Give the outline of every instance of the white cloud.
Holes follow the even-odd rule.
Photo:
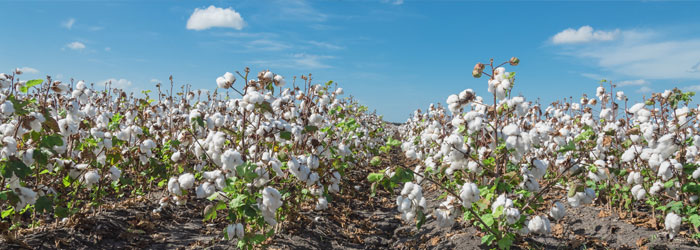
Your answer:
[[[70,30],[70,28],[71,30],[76,21],[74,18],[71,18],[61,23],[61,26],[65,28]]]
[[[287,49],[292,47],[284,43],[273,40],[264,39],[260,39],[258,40],[254,40],[250,42],[245,45],[248,49],[262,51],[277,51]]]
[[[602,74],[614,79],[635,79],[658,80],[700,79],[700,36],[679,38],[674,32],[662,30],[641,30],[631,29],[629,30],[621,30],[614,41],[603,43],[595,43],[579,44],[574,47],[563,43],[560,47],[560,53],[574,58],[583,63],[591,63],[598,66]]]
[[[104,51],[109,52],[111,51],[111,47],[106,47],[105,46]]]
[[[157,83],[161,81],[155,78],[154,78],[149,81],[152,83]]]
[[[216,7],[212,5],[205,9],[196,8],[190,17],[187,22],[186,28],[190,30],[204,30],[215,27],[230,28],[240,30],[244,27],[245,23],[240,14],[230,7],[225,9]]]
[[[75,41],[77,42],[73,42],[66,45],[69,48],[73,50],[81,50],[86,48],[85,44]]]
[[[635,92],[639,93],[649,93],[653,91],[650,87],[644,86],[642,87]]]
[[[552,37],[552,42],[555,44],[562,44],[585,43],[597,41],[609,41],[613,40],[620,34],[620,30],[618,29],[611,31],[607,31],[595,30],[590,26],[586,25],[579,28],[578,30],[571,28],[566,29],[558,33]]]
[[[386,3],[390,3],[394,5],[402,5],[404,2],[404,0],[383,0],[380,2]]]
[[[266,67],[279,68],[290,68],[300,70],[314,69],[327,68],[331,68],[333,67],[325,62],[328,59],[333,59],[333,56],[323,55],[315,55],[311,54],[299,53],[280,58],[277,58],[273,60],[258,60],[250,62],[250,64],[262,66]]]
[[[132,86],[132,82],[126,79],[120,78],[122,79],[111,78],[106,80],[100,81],[100,84],[103,85],[106,83],[111,82],[111,88],[118,88],[123,90],[127,90],[131,88]]]
[[[636,80],[627,80],[614,83],[615,84],[618,86],[622,87],[623,86],[637,86],[648,85],[651,83],[648,81],[643,79],[640,79]]]
[[[309,41],[308,43],[315,46],[327,49],[337,50],[344,49],[344,47],[328,43],[324,42],[314,41]]]
[[[296,64],[297,65],[302,68],[314,69],[319,68],[330,68],[331,66],[322,62],[322,60],[326,59],[330,59],[334,57],[331,56],[315,55],[300,53],[301,54],[297,54],[293,55],[293,60]]]
[[[304,0],[278,0],[271,4],[277,8],[275,9],[271,9],[271,13],[274,17],[278,17],[284,20],[298,21],[322,22],[328,20],[328,15],[318,10],[311,5],[308,1]]]
[[[34,68],[28,67],[22,67],[18,69],[24,73],[29,74],[36,74],[40,72],[40,71]]]

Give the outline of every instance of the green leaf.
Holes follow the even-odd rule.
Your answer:
[[[380,157],[378,156],[376,156],[371,159],[370,164],[372,166],[379,166],[379,163],[380,165],[382,161]]]
[[[692,214],[688,219],[688,221],[696,227],[700,226],[700,215],[696,214]]]
[[[14,212],[14,207],[9,207],[9,208],[3,211],[2,210],[1,216],[3,219],[13,214]]]
[[[422,209],[418,209],[417,212],[417,220],[418,220],[416,225],[418,230],[419,229],[420,229],[423,224],[425,223],[426,219],[426,217]]]
[[[368,181],[373,182],[378,182],[384,179],[384,174],[380,173],[370,173],[368,176]]]
[[[571,151],[576,149],[574,142],[570,142],[570,143],[566,145],[561,147],[557,152],[560,153]]]
[[[288,140],[291,140],[292,136],[292,133],[288,131],[281,131],[280,134],[280,138]]]
[[[54,135],[48,135],[42,138],[40,145],[42,147],[52,150],[54,146],[62,146],[63,144],[63,140],[61,136],[57,134],[52,134]]]
[[[31,169],[22,161],[16,157],[14,156],[10,156],[10,159],[1,170],[2,174],[3,177],[7,178],[11,178],[13,173],[18,177],[21,179],[24,178],[30,174],[31,174]]]
[[[33,87],[37,85],[39,85],[44,81],[40,79],[34,79],[36,80],[31,80],[25,83],[25,85],[20,87],[20,91],[24,93],[27,93],[29,88]]]
[[[308,126],[304,126],[306,127],[304,128],[303,133],[312,133],[318,130],[318,127],[314,126],[310,126],[312,125]]]
[[[247,197],[246,195],[241,194],[239,195],[238,195],[233,199],[230,201],[229,206],[232,208],[237,208],[242,206],[245,205],[245,201]]]
[[[391,182],[396,183],[402,183],[409,182],[413,180],[413,172],[406,170],[405,169],[401,167],[397,167],[395,171],[395,175],[391,177]]]
[[[495,239],[495,236],[491,234],[487,234],[489,235],[484,235],[481,239],[481,244],[484,245],[491,245]]]
[[[41,196],[36,200],[35,205],[36,212],[40,213],[49,212],[53,212],[53,200],[48,198],[45,196]]]
[[[504,208],[503,206],[498,206],[494,212],[493,210],[493,217],[497,218],[501,216],[503,214]]]
[[[506,236],[502,238],[497,242],[499,249],[510,249],[513,243],[513,238],[514,238],[511,234],[507,234]]]

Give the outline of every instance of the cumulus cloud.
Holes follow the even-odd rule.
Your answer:
[[[70,28],[71,30],[76,21],[74,18],[71,18],[61,23],[61,26],[65,28],[70,30]]]
[[[606,76],[619,79],[673,80],[686,79],[700,79],[700,36],[693,34],[689,36],[678,36],[676,32],[661,30],[616,29],[615,40],[603,43],[597,43],[559,44],[560,54],[575,58],[579,61],[597,65]]]
[[[618,29],[611,31],[594,30],[591,26],[586,25],[581,27],[578,29],[569,28],[562,31],[558,33],[552,37],[552,42],[555,44],[566,44],[585,43],[599,41],[610,41],[615,39],[620,34],[620,30]]]
[[[190,30],[206,30],[214,27],[231,28],[238,30],[240,30],[244,27],[245,23],[240,14],[230,7],[225,9],[216,7],[212,5],[205,9],[196,8],[190,17],[187,22],[186,28]]]
[[[616,84],[616,85],[621,87],[624,86],[639,86],[648,85],[651,83],[648,81],[643,79],[640,79],[636,80],[627,80],[614,83]]]
[[[84,44],[80,42],[75,41],[75,42],[70,43],[66,45],[69,48],[73,50],[82,50],[86,48],[85,44]]]
[[[34,68],[28,67],[20,67],[22,68],[17,68],[21,71],[26,74],[36,74],[40,72],[40,71]]]

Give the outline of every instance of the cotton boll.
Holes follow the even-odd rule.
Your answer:
[[[547,235],[551,233],[551,226],[549,221],[547,217],[543,216],[534,216],[529,222],[527,226],[530,233],[538,234],[543,235]]]
[[[697,169],[693,171],[692,176],[695,179],[700,179],[700,168],[697,168]]]
[[[182,195],[182,192],[180,188],[180,184],[178,182],[178,178],[176,177],[172,177],[169,179],[168,186],[168,191],[176,195]]]
[[[564,205],[560,202],[558,201],[554,203],[554,204],[550,210],[550,215],[556,221],[560,220],[562,218],[566,215],[566,209]]]
[[[646,191],[641,184],[638,184],[633,187],[632,186],[631,192],[633,196],[637,200],[642,200],[644,199],[646,195]]]
[[[317,202],[316,205],[315,210],[324,210],[328,208],[328,203],[325,197],[319,197]]]
[[[672,240],[676,234],[677,236],[680,232],[682,218],[676,214],[672,212],[666,216],[664,224],[665,224],[665,229],[669,231],[669,235]]]
[[[195,179],[193,174],[189,173],[185,173],[181,175],[180,175],[178,179],[179,184],[182,189],[187,190],[191,189],[193,187]]]
[[[100,181],[100,177],[99,173],[95,170],[91,170],[87,172],[86,172],[84,176],[84,182],[89,189],[93,187],[92,186]]]
[[[174,162],[179,162],[181,158],[181,153],[178,151],[176,151],[176,152],[172,154],[171,159]]]
[[[122,171],[114,166],[111,166],[109,171],[110,175],[110,179],[115,180],[113,181],[118,181],[120,179],[122,172]]]
[[[480,192],[477,185],[473,183],[464,183],[460,192],[460,197],[462,201],[462,206],[467,207],[471,207],[472,203],[476,202],[479,200],[480,196]]]

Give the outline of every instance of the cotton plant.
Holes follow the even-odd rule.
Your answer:
[[[75,206],[89,202],[97,207],[106,195],[128,195],[151,191],[154,187],[165,190],[165,196],[158,200],[153,213],[167,212],[170,207],[195,202],[214,203],[215,207],[205,214],[208,220],[216,220],[216,210],[225,209],[237,215],[222,232],[241,246],[251,246],[261,243],[256,232],[265,231],[266,238],[270,228],[278,229],[282,218],[302,208],[287,203],[292,199],[302,203],[316,204],[315,209],[323,210],[333,206],[329,198],[342,189],[345,180],[341,170],[363,164],[376,155],[372,149],[382,146],[386,141],[383,121],[351,98],[344,96],[344,90],[331,83],[314,84],[310,76],[304,76],[290,84],[286,78],[269,70],[261,71],[257,77],[249,76],[250,69],[243,72],[227,72],[216,78],[214,91],[193,89],[188,84],[177,89],[171,76],[170,86],[156,85],[157,93],[145,91],[139,96],[113,87],[111,82],[90,84],[84,81],[23,80],[20,74],[0,74],[0,157],[14,167],[3,178],[17,178],[12,186],[2,187],[0,191],[10,190],[17,199],[12,212],[3,204],[3,212],[24,213],[31,204],[40,212],[53,211],[45,205],[64,206],[67,199],[76,201]],[[58,178],[47,186],[47,174],[27,171],[35,166]],[[56,189],[69,190],[70,194],[55,193]],[[55,214],[62,218],[70,214]]]

